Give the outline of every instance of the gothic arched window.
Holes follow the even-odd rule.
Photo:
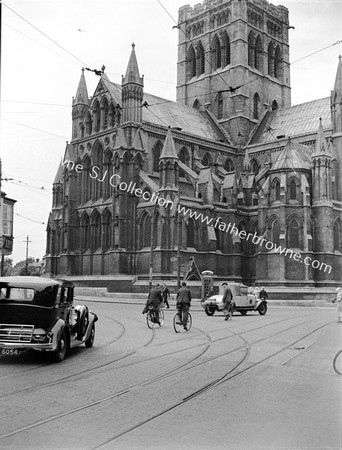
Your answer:
[[[255,93],[254,97],[253,98],[253,115],[254,119],[259,119],[260,111],[260,97],[258,93]]]
[[[112,236],[112,218],[111,213],[107,210],[106,210],[103,215],[103,232],[102,247],[104,251],[106,251],[111,248]]]
[[[274,244],[275,245],[279,246],[280,244],[280,225],[278,220],[276,220],[273,222],[272,229],[272,241]]]
[[[290,195],[290,200],[296,200],[297,198],[297,187],[296,182],[295,180],[291,180],[289,187]]]
[[[199,75],[205,73],[205,58],[204,49],[201,43],[201,41],[198,45],[197,50],[197,57],[198,63],[197,68],[198,66],[197,73]]]
[[[342,228],[341,223],[340,221],[336,221],[334,227],[334,250],[337,251],[342,252]]]
[[[101,119],[101,112],[100,105],[98,101],[96,101],[93,108],[94,110],[94,118],[95,132],[99,132],[100,131]]]
[[[278,104],[276,100],[275,99],[272,103],[272,111],[279,109],[278,108]]]
[[[262,64],[263,60],[262,53],[262,42],[260,36],[258,36],[255,42],[255,47],[254,62],[254,66],[257,70],[262,71]]]
[[[100,215],[97,210],[95,211],[91,219],[91,248],[93,252],[101,247],[101,237],[102,233],[101,226],[101,219]]]
[[[281,65],[282,57],[281,53],[280,48],[278,45],[275,50],[274,63],[274,77],[279,79],[281,76]]]
[[[215,36],[212,43],[212,65],[214,69],[217,69],[221,67],[221,62],[222,64],[221,57],[221,47],[220,42],[216,34]]]
[[[190,79],[196,76],[196,56],[194,48],[191,46],[188,52],[187,58],[188,68],[188,79]]]
[[[274,186],[274,201],[279,201],[280,199],[280,184],[279,180],[276,180],[274,183],[273,188]]]
[[[227,158],[224,164],[224,169],[228,172],[233,172],[234,170],[234,165],[231,159],[229,158]]]
[[[222,93],[219,93],[217,96],[217,118],[218,120],[222,119],[223,115],[223,98]]]
[[[151,220],[150,215],[146,214],[142,222],[141,231],[141,240],[140,238],[141,243],[141,247],[150,247],[151,243]]]
[[[191,219],[190,218],[187,227],[187,247],[195,247],[195,224],[193,220]]]
[[[209,153],[207,152],[202,159],[201,164],[202,162],[202,165],[207,167],[211,165],[211,157]]]
[[[255,56],[254,58],[255,52],[255,38],[253,33],[251,32],[250,31],[248,38],[248,64],[250,67],[254,67],[255,61]]]
[[[299,236],[300,228],[298,223],[296,219],[292,219],[289,225],[288,230],[289,235],[288,240],[288,247],[291,248],[299,248],[300,246],[299,241],[300,243]]]
[[[274,51],[274,46],[273,42],[270,42],[268,48],[268,73],[270,76],[274,76],[274,55],[275,49]]]
[[[162,145],[160,141],[159,141],[154,145],[153,152],[153,171],[155,172],[159,172],[159,162],[160,156],[162,149]]]
[[[228,33],[225,33],[222,40],[223,44],[222,49],[222,66],[224,67],[230,64],[231,62],[231,55],[230,40],[227,34]]]

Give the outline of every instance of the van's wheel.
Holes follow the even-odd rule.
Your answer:
[[[83,307],[80,312],[79,314],[77,326],[77,339],[81,340],[83,337],[85,333],[88,326],[89,320],[89,315],[87,307]]]
[[[263,303],[259,306],[258,311],[260,315],[265,315],[267,311],[267,304],[265,303]]]
[[[95,337],[95,324],[93,324],[91,330],[91,332],[89,336],[86,340],[85,342],[85,346],[88,348],[91,348],[93,346]]]
[[[210,316],[214,315],[215,311],[215,309],[213,308],[206,307],[205,309],[205,313],[209,316]]]
[[[54,352],[49,353],[50,360],[57,363],[63,361],[65,358],[67,350],[68,344],[67,337],[65,329],[63,329],[62,333],[59,340],[57,348]]]

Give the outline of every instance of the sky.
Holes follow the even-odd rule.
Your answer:
[[[0,156],[2,160],[2,178],[2,190],[11,198],[16,199],[14,221],[14,247],[12,257],[15,263],[26,258],[26,240],[29,236],[28,253],[29,257],[42,258],[46,248],[46,226],[52,203],[52,184],[67,143],[71,138],[71,110],[72,98],[76,93],[82,67],[98,69],[105,65],[105,72],[111,81],[121,84],[121,76],[125,73],[131,50],[131,45],[134,41],[140,72],[144,77],[144,91],[171,100],[176,99],[176,79],[178,30],[171,28],[177,23],[178,9],[186,3],[193,7],[199,1],[171,0],[7,0],[2,2],[1,79],[1,101]],[[334,84],[339,56],[342,52],[342,0],[282,0],[273,4],[281,4],[289,9],[290,23],[296,29],[289,29],[292,97],[293,105],[329,96]],[[93,72],[85,71],[89,97],[93,94],[99,79]]]

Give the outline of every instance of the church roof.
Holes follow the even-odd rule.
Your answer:
[[[279,155],[273,166],[271,167],[271,171],[276,170],[280,171],[286,169],[311,169],[311,153],[310,148],[304,145],[298,143],[290,139],[289,138],[284,148]]]
[[[330,97],[324,98],[292,106],[288,108],[280,109],[267,113],[259,126],[250,143],[251,144],[261,144],[276,141],[279,136],[284,137],[292,137],[306,134],[317,133],[317,124],[320,117],[322,118],[322,125],[325,130],[331,128],[330,105]]]
[[[189,106],[180,104],[148,93],[144,93],[144,99],[150,106],[142,108],[142,121],[165,127],[170,126],[174,128],[180,128],[183,132],[203,138],[222,142],[223,134],[211,121],[205,111],[200,111]],[[122,106],[121,95],[121,85],[112,82],[107,78],[102,77],[101,80],[107,89],[115,104]]]
[[[200,111],[189,106],[181,104],[159,97],[145,93],[144,98],[150,106],[147,108],[143,108],[143,122],[147,122],[163,126],[168,126],[181,128],[183,132],[200,137],[217,141],[222,140],[222,136],[216,128],[212,125],[205,112]]]

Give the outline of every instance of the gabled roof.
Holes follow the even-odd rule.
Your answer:
[[[324,130],[331,129],[330,97],[320,99],[286,108],[268,112],[262,121],[249,144],[261,144],[276,141],[278,136],[292,137],[307,134],[316,133],[317,129],[317,122],[320,117],[322,118],[322,125]]]
[[[284,148],[279,155],[273,166],[271,168],[272,171],[280,171],[284,169],[306,169],[310,170],[312,165],[311,158],[311,152],[310,148],[304,145],[298,143],[290,139],[289,138]]]

